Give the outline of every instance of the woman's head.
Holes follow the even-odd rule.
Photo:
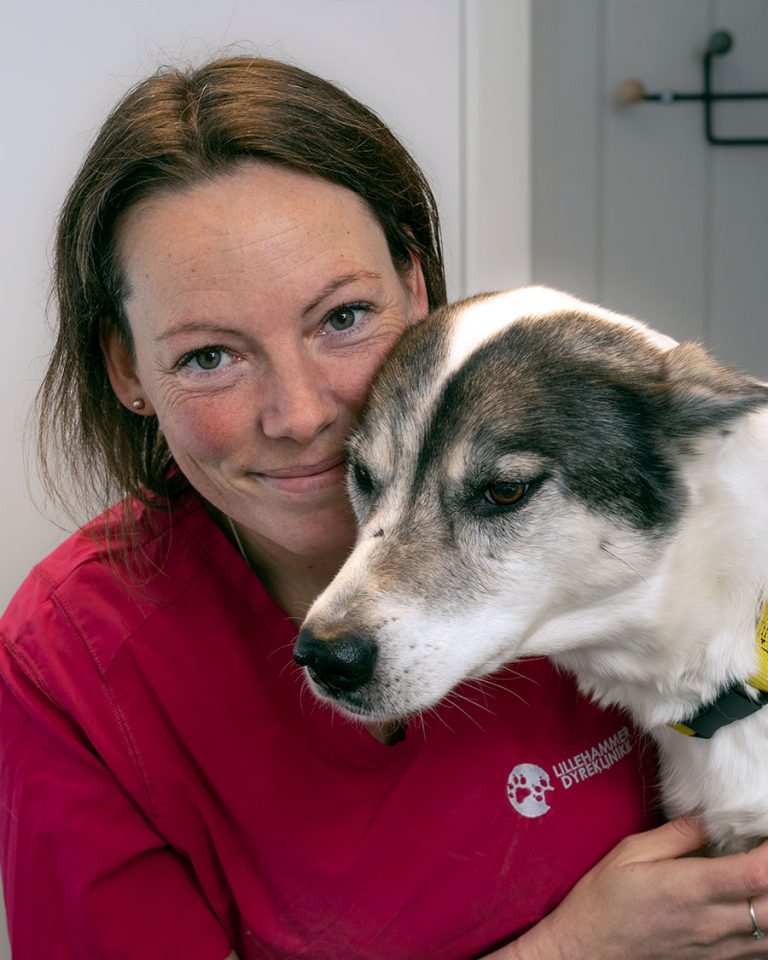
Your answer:
[[[239,523],[262,572],[277,559],[341,560],[349,549],[354,525],[344,490],[345,442],[375,373],[408,324],[421,318],[429,310],[422,270],[414,259],[407,268],[395,266],[380,224],[358,195],[326,180],[275,164],[249,161],[185,189],[155,194],[138,202],[122,215],[116,227],[115,248],[123,279],[123,306],[131,343],[115,328],[102,334],[109,375],[116,395],[136,419],[156,419],[181,474],[219,511]],[[142,409],[132,411],[138,397]]]
[[[131,210],[151,197],[184,192],[194,186],[210,182],[250,161],[281,166],[351,190],[363,200],[382,230],[393,266],[405,273],[416,259],[421,265],[431,307],[445,300],[437,215],[432,194],[416,164],[383,123],[365,107],[334,86],[293,66],[252,57],[217,60],[195,71],[164,70],[133,88],[107,119],[88,154],[62,209],[56,247],[55,290],[58,299],[60,328],[50,367],[40,394],[42,462],[58,445],[83,490],[95,490],[105,499],[144,490],[162,495],[173,491],[166,485],[170,453],[155,418],[132,414],[113,394],[99,344],[117,330],[129,351],[133,340],[125,312],[126,276],[115,242],[116,228]]]

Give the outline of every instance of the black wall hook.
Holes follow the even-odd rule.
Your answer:
[[[704,117],[704,130],[707,141],[712,144],[726,146],[768,146],[768,138],[728,138],[715,136],[713,125],[713,104],[722,101],[745,101],[768,100],[768,92],[750,92],[718,93],[712,92],[712,70],[713,58],[727,54],[732,49],[734,42],[732,34],[724,29],[711,34],[703,56],[703,91],[699,93],[681,93],[669,90],[652,93],[648,93],[641,81],[633,79],[624,80],[617,93],[617,100],[624,105],[629,105],[643,101],[653,101],[665,104],[687,101],[699,101],[703,103]]]

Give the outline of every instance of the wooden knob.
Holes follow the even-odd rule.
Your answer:
[[[626,79],[620,86],[617,91],[616,97],[619,104],[626,105],[630,105],[642,101],[646,95],[646,89],[642,82],[636,79]]]

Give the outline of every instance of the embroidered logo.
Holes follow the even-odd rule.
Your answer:
[[[633,750],[634,746],[629,728],[625,726],[595,746],[555,764],[551,772],[534,763],[519,764],[512,769],[507,779],[507,796],[510,803],[519,814],[527,818],[539,818],[551,810],[548,794],[555,793],[556,787],[553,780],[566,790],[608,770]]]
[[[549,774],[542,768],[534,764],[524,763],[517,766],[510,772],[507,783],[507,794],[509,801],[518,813],[527,818],[537,818],[547,813],[551,809],[546,800],[547,792],[554,790]]]

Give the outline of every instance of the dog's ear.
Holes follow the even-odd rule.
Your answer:
[[[691,341],[675,346],[663,355],[665,378],[664,387],[657,399],[660,406],[659,412],[665,427],[675,435],[683,437],[692,435],[708,429],[720,427],[768,402],[768,385],[739,370],[728,367],[718,362],[701,346]]]

